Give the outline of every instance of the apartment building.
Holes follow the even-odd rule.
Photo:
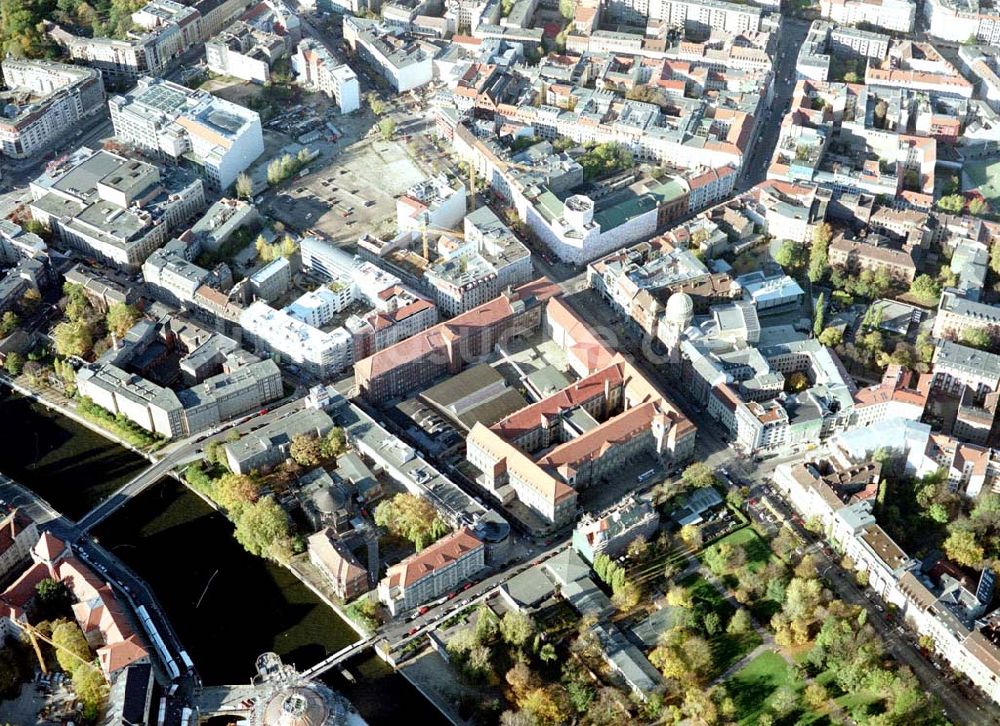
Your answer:
[[[197,167],[211,188],[224,191],[234,184],[239,173],[249,167],[264,151],[260,118],[257,113],[202,91],[192,90],[178,84],[144,76],[128,94],[111,97],[109,107],[116,136],[143,149],[180,162],[189,162]]]
[[[355,378],[361,394],[374,404],[382,403],[424,386],[445,373],[457,373],[467,364],[488,355],[498,343],[516,336],[529,334],[541,327],[544,302],[559,292],[559,288],[544,277],[502,294],[493,300],[386,348],[355,363]]]
[[[585,514],[573,531],[572,538],[573,547],[583,559],[592,564],[596,556],[602,554],[615,558],[622,554],[634,540],[649,540],[659,529],[660,515],[647,500],[630,496],[609,510],[597,515]]]
[[[353,342],[349,333],[343,327],[327,332],[303,322],[285,310],[276,310],[263,301],[258,300],[245,309],[240,316],[240,324],[248,341],[258,349],[280,357],[283,361],[300,367],[310,374],[322,379],[328,378],[342,371],[353,362]]]
[[[254,410],[283,395],[280,372],[272,360],[253,362],[209,378],[193,387],[178,392],[155,384],[110,362],[96,362],[77,371],[77,386],[79,393],[114,414],[121,414],[148,431],[169,438],[192,435]]]
[[[992,47],[1000,46],[1000,12],[995,3],[978,0],[925,0],[924,11],[927,22],[929,34],[940,39],[963,43],[974,37],[979,43]]]
[[[368,63],[399,93],[422,87],[433,79],[432,55],[422,48],[419,41],[402,28],[381,24],[361,18],[346,16],[343,25],[343,36],[353,52]]]
[[[968,388],[978,395],[994,392],[1000,390],[1000,355],[976,349],[944,339],[937,341],[933,361],[933,387],[955,395],[961,395],[964,388]]]
[[[378,597],[394,616],[417,607],[455,589],[463,582],[479,573],[485,566],[485,546],[469,529],[463,527],[417,553],[390,567],[378,586]]]
[[[172,65],[179,53],[177,49],[181,47],[181,30],[174,26],[124,39],[77,36],[59,27],[54,28],[49,34],[55,42],[64,47],[72,61],[94,68],[100,72],[107,86],[113,88],[128,88],[144,75],[159,75]]]
[[[246,23],[238,21],[205,44],[207,67],[211,72],[265,85],[271,78],[271,68],[276,60],[288,54],[288,48],[284,39],[276,34],[257,31]]]
[[[933,93],[938,96],[971,99],[974,89],[973,84],[969,81],[929,43],[902,40],[891,43],[887,56],[881,61],[868,63],[865,74],[865,82],[868,86],[907,89],[920,92]]]
[[[884,271],[897,281],[907,284],[911,283],[916,276],[917,268],[911,252],[891,246],[887,239],[877,234],[873,234],[864,239],[849,239],[839,234],[830,244],[828,250],[829,265],[842,268],[855,274],[868,269],[873,272]]]
[[[438,231],[457,228],[461,224],[466,211],[466,192],[464,184],[451,182],[443,174],[435,177],[426,179],[412,186],[402,195],[396,199],[396,211],[398,232],[421,231],[425,228]]]
[[[531,280],[533,273],[530,252],[488,207],[483,206],[466,217],[464,240],[458,240],[446,235],[439,239],[437,245],[438,258],[424,271],[424,281],[432,293],[440,312],[450,316],[458,315],[494,299],[505,289],[522,285]]]
[[[297,411],[286,417],[272,422],[260,429],[245,435],[237,441],[226,443],[223,447],[230,470],[239,474],[244,474],[280,463],[288,458],[292,440],[299,435],[312,435],[322,437],[334,426],[330,416],[318,409],[306,408]]]
[[[36,523],[22,511],[17,509],[12,509],[0,518],[0,581],[5,581],[14,570],[22,565],[29,558],[31,550],[38,538],[38,532]]]
[[[162,169],[145,162],[120,156],[107,151],[82,147],[30,183],[32,198],[29,206],[32,218],[46,225],[61,242],[110,265],[135,272],[150,254],[169,240],[172,233],[205,208],[205,195],[202,181],[182,169]]]
[[[915,23],[917,8],[914,0],[820,0],[821,16],[843,25],[855,25],[865,23],[896,32],[907,33],[913,30]]]
[[[368,591],[368,573],[330,527],[326,528],[308,537],[309,559],[323,575],[337,597],[345,601],[351,600]]]
[[[310,38],[305,38],[298,44],[297,51],[292,60],[293,68],[299,77],[300,81],[327,95],[335,100],[342,113],[349,113],[360,108],[360,88],[356,73],[345,63],[334,58],[322,44]]]
[[[939,339],[960,339],[965,330],[981,330],[995,336],[1000,330],[1000,308],[967,299],[947,290],[942,293],[939,303],[937,316],[934,323],[933,336]]]
[[[248,279],[251,292],[258,299],[269,302],[284,294],[290,285],[292,278],[291,264],[286,257],[279,257],[253,273]]]
[[[706,35],[714,29],[735,33],[761,30],[762,8],[719,0],[707,0],[698,3],[693,0],[613,0],[603,5],[601,12],[606,21],[644,25],[647,19],[661,21],[670,26],[683,29],[693,35]]]
[[[46,61],[8,58],[0,62],[6,91],[0,93],[3,109],[0,115],[0,152],[9,157],[19,159],[28,158],[45,150],[54,142],[59,141],[77,124],[102,111],[106,99],[101,75],[95,70],[84,67]]]

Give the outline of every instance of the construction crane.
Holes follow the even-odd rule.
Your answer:
[[[23,631],[28,637],[38,659],[40,668],[43,674],[48,674],[48,669],[45,663],[43,655],[37,641],[39,639],[45,642],[60,651],[68,654],[84,665],[98,672],[103,680],[107,683],[107,679],[100,667],[91,662],[86,660],[76,653],[65,647],[54,642],[29,623],[19,621],[15,618],[10,618],[10,622]]]
[[[477,191],[476,184],[478,171],[476,167],[471,161],[467,162],[470,194],[470,212],[476,210],[476,197]],[[533,170],[535,167],[531,165],[523,164],[510,161],[502,161],[503,168],[513,168],[521,170]]]
[[[431,227],[425,224],[421,226],[422,244],[422,255],[424,260],[429,263],[429,246],[428,233],[434,233],[451,236],[462,240],[466,239],[464,233],[453,230]]]

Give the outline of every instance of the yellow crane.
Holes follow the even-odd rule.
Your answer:
[[[38,639],[42,640],[56,649],[68,654],[84,665],[98,672],[103,680],[107,683],[107,679],[100,667],[91,662],[86,660],[71,650],[54,642],[29,623],[19,621],[11,617],[11,622],[28,636],[28,639],[32,646],[38,659],[40,668],[43,674],[48,674],[48,670],[42,653],[38,644]]]
[[[464,233],[458,231],[432,227],[428,227],[425,223],[421,228],[422,242],[422,255],[425,262],[429,262],[429,246],[428,233],[433,233],[451,236],[463,240],[466,238]]]

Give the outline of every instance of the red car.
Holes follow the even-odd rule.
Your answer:
[[[467,590],[472,587],[474,583],[470,582],[467,582],[462,588],[463,592],[465,590]]]
[[[411,636],[417,633],[418,629],[417,627],[413,627],[408,631],[408,635]]]
[[[458,592],[452,592],[447,595],[447,600],[450,600],[456,597],[457,593]]]
[[[424,606],[420,607],[417,612],[418,612],[418,615],[422,615],[426,614],[429,610],[429,606]]]

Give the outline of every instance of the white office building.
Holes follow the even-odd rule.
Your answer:
[[[209,186],[222,190],[228,189],[236,180],[238,174],[247,169],[264,151],[261,121],[257,113],[202,91],[192,90],[168,81],[147,77],[140,80],[136,88],[126,94],[110,98],[109,106],[116,135],[124,141],[178,161],[188,161],[199,167]]]
[[[351,335],[341,327],[327,333],[304,322],[285,310],[276,310],[263,301],[257,301],[250,305],[240,316],[240,323],[247,338],[259,349],[278,356],[284,361],[298,366],[314,376],[328,378],[340,372],[353,363],[353,345]]]

